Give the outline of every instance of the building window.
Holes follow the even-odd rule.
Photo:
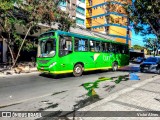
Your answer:
[[[60,7],[66,7],[67,5],[65,1],[61,2],[59,4]]]
[[[78,6],[76,9],[76,12],[80,14],[85,15],[85,9]]]
[[[85,0],[79,0],[80,2],[85,3]]]
[[[76,18],[76,23],[82,25],[84,25],[84,19]]]

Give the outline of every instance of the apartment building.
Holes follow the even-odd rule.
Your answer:
[[[128,43],[130,46],[131,44],[131,32],[129,29],[129,21],[127,17],[127,13],[126,12],[122,6],[125,4],[132,4],[132,0],[86,0],[86,28],[91,30],[94,31],[103,33],[110,36],[115,37],[115,40],[119,42],[126,43]]]
[[[61,2],[60,4],[60,8],[64,11],[68,12],[70,16],[71,17],[75,19],[76,20],[76,24],[84,28],[85,28],[86,16],[86,5],[85,1],[87,0],[66,0],[65,2]]]

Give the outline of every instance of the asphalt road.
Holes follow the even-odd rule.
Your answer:
[[[56,79],[55,80],[52,76],[48,76],[40,75],[40,73],[34,73],[23,75],[17,75],[2,77],[0,79],[0,109],[1,111],[6,110],[4,111],[13,110],[29,111],[42,110],[73,110],[73,106],[76,104],[81,102],[81,100],[85,100],[88,96],[86,95],[87,91],[81,86],[83,83],[96,81],[99,77],[116,77],[124,75],[128,75],[131,69],[132,68],[125,67],[125,69],[120,69],[126,71],[119,71],[115,72],[109,71],[99,71],[88,73],[80,77],[74,77],[71,75],[60,76],[60,78]],[[131,65],[133,69],[139,77],[141,79],[138,81],[133,81],[129,80],[127,81],[123,81],[118,84],[115,85],[115,83],[110,81],[102,82],[99,86],[99,88],[95,89],[100,98],[101,99],[102,99],[109,95],[122,89],[124,89],[130,86],[139,82],[153,77],[157,75],[155,74],[144,73],[140,73],[136,70],[138,70],[138,66],[136,65]],[[86,105],[93,103],[91,102],[93,101],[89,101]],[[84,102],[84,105],[79,106],[80,108],[85,106]],[[51,105],[55,105],[56,103],[56,108]],[[113,87],[108,88],[106,87],[111,86]]]

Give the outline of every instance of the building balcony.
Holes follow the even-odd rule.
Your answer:
[[[91,28],[92,25],[87,23],[86,24],[86,28]]]
[[[91,8],[92,6],[92,2],[87,2],[86,4],[86,8]]]
[[[92,16],[91,12],[90,14],[86,14],[86,18],[91,18]]]
[[[86,7],[87,8],[92,8],[92,5],[91,7],[88,3]]]

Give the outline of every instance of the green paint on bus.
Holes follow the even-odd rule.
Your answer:
[[[103,69],[108,69],[112,68],[113,70],[117,70],[118,67],[124,66],[129,64],[129,52],[128,45],[123,43],[117,42],[110,40],[105,39],[96,37],[88,36],[83,35],[69,32],[59,31],[51,31],[40,35],[39,38],[38,50],[37,63],[37,69],[42,72],[47,73],[56,74],[73,73],[75,77],[76,76],[81,76],[84,70],[85,71],[89,71]]]

